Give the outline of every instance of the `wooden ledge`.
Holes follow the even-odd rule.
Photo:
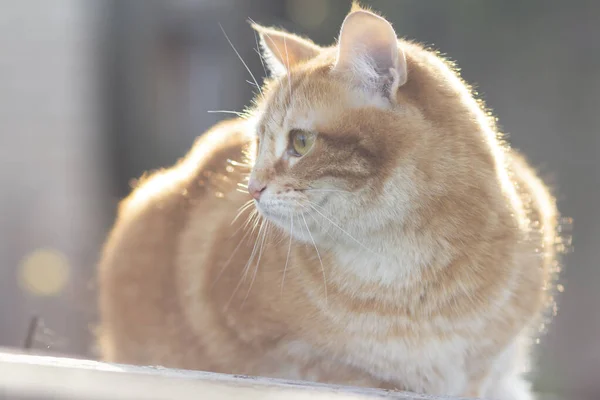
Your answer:
[[[238,376],[205,372],[170,369],[158,367],[144,367],[59,357],[16,353],[10,350],[0,352],[0,398],[20,399],[89,400],[146,400],[229,399],[260,400],[284,399],[288,400],[317,399],[328,399],[332,400],[355,399],[449,400],[449,397],[433,397],[409,393],[317,384],[308,382],[297,382],[257,377]]]

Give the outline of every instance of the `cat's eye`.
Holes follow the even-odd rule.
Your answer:
[[[297,157],[300,157],[306,154],[311,149],[314,144],[315,138],[315,134],[311,132],[300,130],[295,129],[290,132],[290,150],[291,154]]]

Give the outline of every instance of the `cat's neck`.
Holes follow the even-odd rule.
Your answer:
[[[326,232],[313,232],[312,237],[302,238],[303,257],[312,259],[316,266],[322,268],[318,264],[322,263],[323,267],[334,280],[346,281],[346,277],[355,282],[383,286],[392,286],[397,287],[419,278],[422,270],[429,267],[443,265],[449,263],[451,258],[448,249],[442,248],[439,244],[429,240],[427,236],[405,229],[401,225],[391,224],[376,230],[372,230],[365,234],[361,234],[351,226],[337,227]]]
[[[362,245],[355,244],[351,246],[336,246],[330,250],[335,264],[334,269],[351,274],[363,282],[378,284],[385,286],[392,285],[396,286],[405,282],[411,281],[419,276],[424,268],[449,262],[449,257],[443,249],[437,248],[435,244],[428,241],[423,237],[411,234],[403,234],[391,235],[385,231],[378,235],[373,235]]]

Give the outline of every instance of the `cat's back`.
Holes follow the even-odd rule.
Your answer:
[[[210,206],[210,199],[220,193],[230,191],[239,180],[231,175],[241,173],[233,164],[240,159],[244,148],[248,143],[244,120],[230,120],[216,125],[200,138],[186,157],[171,168],[159,171],[141,180],[136,189],[120,204],[116,223],[105,244],[99,266],[99,296],[102,325],[99,331],[101,352],[107,360],[146,363],[153,361],[145,359],[148,347],[163,348],[166,342],[181,349],[164,347],[163,351],[185,355],[191,353],[185,348],[188,343],[182,335],[187,331],[176,296],[176,278],[175,269],[179,237],[186,225],[190,211]],[[178,340],[163,340],[170,335],[177,335]]]
[[[530,277],[536,276],[536,284],[544,287],[542,302],[543,307],[547,307],[553,303],[552,293],[557,271],[556,266],[560,255],[557,251],[557,246],[563,239],[559,233],[559,214],[557,209],[556,200],[552,194],[550,188],[541,178],[538,173],[531,165],[524,156],[512,148],[508,153],[508,165],[509,175],[522,204],[528,226],[526,231],[528,240],[524,242],[524,252],[523,257],[527,260],[534,256],[539,268],[534,268],[527,263],[524,273]]]

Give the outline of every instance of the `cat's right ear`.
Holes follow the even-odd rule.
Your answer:
[[[292,34],[271,28],[267,28],[254,23],[250,24],[254,30],[258,32],[260,39],[262,56],[271,74],[275,76],[285,75],[290,69],[299,64],[315,57],[320,53],[322,49],[311,41]]]
[[[350,13],[345,19],[341,29],[338,46],[338,55],[333,70],[349,76],[353,82],[371,91],[379,92],[393,100],[395,96],[395,91],[407,81],[407,65],[404,51],[399,47],[396,34],[390,23],[383,18],[369,11],[358,9]]]

